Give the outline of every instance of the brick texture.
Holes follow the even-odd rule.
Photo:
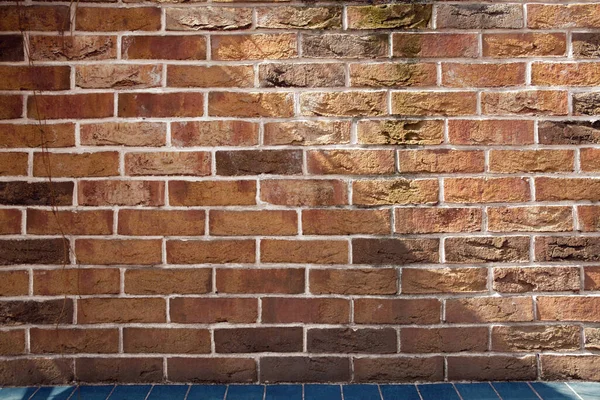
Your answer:
[[[63,1],[32,0],[19,4],[0,4],[0,383],[5,386],[83,383],[136,383],[395,382],[600,379],[600,121],[600,0],[429,0],[425,1],[285,0],[86,0],[70,6]]]

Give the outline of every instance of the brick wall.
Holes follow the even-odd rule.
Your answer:
[[[63,3],[30,1],[0,4],[0,300],[0,383],[9,384],[79,382],[356,382],[533,379],[600,379],[600,235],[600,125],[594,120],[600,112],[600,3],[435,1],[374,5],[358,2],[214,1],[197,3],[116,1]]]

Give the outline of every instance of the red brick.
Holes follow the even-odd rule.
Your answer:
[[[22,35],[2,35],[0,38],[0,62],[24,61],[24,40]]]
[[[584,286],[585,290],[600,290],[600,267],[584,267]]]
[[[70,89],[70,67],[66,66],[0,66],[0,74],[3,78],[0,82],[0,90],[66,90]]]
[[[262,299],[262,316],[261,321],[264,323],[302,323],[325,324],[343,324],[349,322],[350,308],[349,301],[345,299],[333,298],[301,298],[267,297]]]
[[[177,323],[197,323],[206,324],[223,322],[236,323],[253,323],[257,321],[258,315],[258,300],[255,298],[227,298],[223,297],[213,298],[175,297],[170,300],[170,313],[171,321]]]
[[[444,194],[446,202],[457,203],[484,203],[507,202],[520,202],[529,201],[531,196],[529,182],[529,178],[446,178],[444,181]]]
[[[81,239],[76,242],[76,251],[77,261],[82,264],[95,264],[108,265],[115,264],[138,265],[159,264],[162,260],[161,240],[156,240],[116,239],[112,240],[96,239]]]
[[[122,40],[122,55],[123,59],[133,60],[138,59],[158,59],[181,60],[206,60],[206,38],[203,36],[149,36],[145,35],[143,36],[124,36]],[[132,9],[129,10],[137,10],[138,8]]]
[[[0,120],[5,119],[15,119],[23,117],[23,97],[18,95],[0,95]]]
[[[403,33],[393,33],[393,56],[404,58],[474,58],[478,56],[478,51],[477,36],[473,34],[421,33]]]
[[[0,361],[0,377],[5,385],[17,386],[38,385],[38,384],[49,385],[69,384],[73,382],[74,378],[73,367],[73,360],[68,358],[34,358],[30,359],[11,359]]]
[[[43,146],[49,148],[72,147],[75,143],[75,128],[74,124],[62,123],[64,124],[48,124],[33,124],[29,125],[25,124],[12,125],[6,124],[0,124],[0,147],[5,148],[35,148]]]
[[[475,263],[498,262],[525,262],[529,261],[530,238],[526,236],[489,236],[487,237],[454,237],[448,238],[444,241],[446,256],[446,261],[450,263]]]
[[[206,152],[152,152],[148,153],[127,153],[125,156],[125,173],[132,176],[147,175],[186,175],[201,176],[210,175],[211,171],[210,153]]]
[[[211,348],[210,335],[209,330],[199,329],[148,328],[125,328],[123,331],[123,351],[126,353],[161,353],[194,354],[209,353]]]
[[[343,205],[348,204],[348,190],[345,182],[338,180],[262,180],[260,186],[261,200],[270,204],[301,207],[302,206],[326,206]]]
[[[483,33],[483,56],[501,58],[524,57],[563,56],[566,52],[566,35],[563,33],[493,33],[487,34]]]
[[[105,181],[79,181],[78,198],[80,205],[97,206],[117,205],[128,206],[144,205],[151,206],[157,206],[164,205],[164,182],[154,181],[126,181],[109,180]]]
[[[448,63],[442,63],[442,82],[443,86],[452,87],[500,87],[521,86],[525,84],[525,63],[480,64]]]
[[[304,234],[313,235],[341,235],[364,234],[389,234],[391,229],[390,214],[389,210],[335,210],[315,209],[315,210],[302,210],[302,229]]]
[[[78,7],[76,10],[76,30],[83,31],[100,31],[104,32],[113,31],[155,31],[160,30],[161,24],[161,12],[160,8],[152,7],[126,8],[86,7]]]
[[[528,6],[527,26],[534,29],[555,28],[596,28],[600,26],[597,20],[596,16],[600,9],[599,4],[533,4]]]
[[[34,271],[33,276],[33,293],[36,295],[47,295],[51,296],[64,295],[87,295],[110,294],[118,294],[120,291],[120,274],[118,269],[80,268],[63,268],[55,270],[44,270]]]
[[[596,297],[568,296],[557,296],[553,297],[537,297],[537,314],[540,321],[565,321],[588,322],[600,322],[600,298]]]
[[[563,201],[567,200],[580,201],[596,201],[600,200],[600,180],[588,178],[564,178],[536,177],[535,181],[536,197],[536,201]]]
[[[0,22],[0,31],[28,31],[64,31],[70,29],[69,7],[65,6],[25,6],[20,4],[18,5],[4,6],[0,7],[0,12],[2,19]]]
[[[0,265],[32,264],[55,265],[69,264],[70,242],[68,238],[60,237],[62,238],[34,239],[18,239],[0,240]]]
[[[181,269],[131,269],[126,271],[125,276],[125,293],[130,294],[145,295],[151,295],[160,294],[164,295],[179,294],[202,294],[210,292],[212,288],[212,270],[207,268]]]
[[[572,210],[570,207],[548,206],[539,206],[535,207],[498,207],[488,208],[488,230],[495,232],[527,232],[531,231],[546,232],[550,232],[573,231],[573,225]]]
[[[169,240],[166,247],[167,253],[167,261],[172,264],[212,264],[235,263],[255,263],[256,245],[255,240],[180,240],[182,241]]]
[[[217,175],[233,176],[252,175],[270,174],[279,175],[300,175],[302,172],[302,152],[298,150],[238,150],[236,151],[217,151],[216,156],[216,161]]]
[[[122,235],[145,236],[191,236],[204,234],[205,216],[205,212],[200,210],[125,210],[119,211],[118,233]]]
[[[275,263],[316,264],[348,264],[348,241],[329,240],[325,241],[313,240],[261,240],[261,263]]]
[[[261,293],[270,294],[293,294],[304,293],[305,289],[305,269],[298,269],[287,268],[283,269],[216,269],[216,290],[220,293],[251,294],[257,294]]]
[[[35,153],[33,163],[33,176],[72,177],[103,177],[119,175],[119,153],[113,152],[75,153],[77,154],[61,153],[44,153]]]
[[[239,205],[252,205],[256,204],[256,181],[244,180],[242,181],[200,181],[196,182],[182,181],[169,181],[169,201],[171,205],[178,206],[216,206]]]
[[[392,295],[397,293],[397,270],[390,268],[381,268],[379,269],[316,269],[310,270],[309,281],[309,289],[312,294],[333,294],[356,295]]]
[[[17,234],[21,233],[22,217],[21,211],[16,209],[0,209],[0,234],[4,235],[7,234]]]
[[[40,329],[35,328],[30,330],[31,353],[36,354],[69,354],[84,353],[88,354],[93,353],[117,353],[119,346],[119,333],[117,329],[64,329],[66,328]]]
[[[397,331],[392,328],[366,329],[360,328],[326,328],[318,329],[309,329],[307,332],[307,351],[311,353],[344,353],[342,354],[355,353],[384,354],[396,353],[398,348]]]
[[[76,69],[76,79],[75,83],[77,87],[86,88],[131,89],[136,88],[145,88],[160,87],[162,79],[162,65],[145,65],[119,64],[111,65],[105,64],[103,65],[90,65],[78,66]]]
[[[200,93],[183,92],[185,93],[121,93],[119,96],[119,104],[118,115],[121,117],[159,117],[163,118],[168,117],[197,117],[203,115],[204,94]]]
[[[256,382],[257,378],[256,360],[247,358],[212,358],[168,358],[168,377],[170,382],[177,382],[190,383],[188,382],[213,384],[216,383],[249,383]]]
[[[31,96],[28,98],[27,111],[29,117],[37,119],[74,119],[97,118],[111,117],[114,113],[114,97],[112,93],[89,93],[85,94],[51,95],[41,95]]]
[[[42,36],[32,35],[29,40],[30,42],[30,59],[36,61],[69,61],[92,60],[104,60],[117,58],[117,36],[93,35],[72,35]],[[44,11],[49,8],[43,7]]]
[[[166,306],[165,299],[159,298],[143,298],[92,298],[78,299],[77,320],[79,324],[120,323],[166,323]]]
[[[600,231],[600,207],[596,206],[586,206],[582,205],[577,207],[579,228],[581,231],[588,232]]]
[[[210,212],[209,228],[210,234],[218,236],[229,235],[254,236],[262,235],[273,236],[285,236],[297,234],[297,212],[290,210],[237,211],[220,211],[216,210]]]
[[[244,121],[226,121],[200,121],[172,122],[171,129],[172,141],[174,145],[186,147],[199,146],[250,146],[258,144],[258,124]]]
[[[600,152],[598,149],[588,148],[584,148],[580,150],[580,162],[581,170],[587,172],[596,172],[600,170],[600,167],[598,167],[598,163],[600,160]]]
[[[141,147],[146,146],[158,147],[166,145],[166,124],[150,122],[103,122],[105,123],[85,124],[81,124],[80,128],[81,144],[92,146],[114,146],[118,145],[125,146]]]
[[[0,321],[4,326],[30,324],[33,325],[48,325],[73,324],[73,299],[62,298],[64,299],[49,300],[45,301],[25,300],[0,301]]]
[[[534,143],[534,125],[533,121],[518,120],[450,120],[448,123],[448,133],[450,143],[460,145],[525,145]]]
[[[363,324],[436,324],[440,322],[441,318],[441,304],[439,300],[435,299],[375,299],[363,298],[354,300],[354,319],[356,323]]]
[[[202,66],[170,65],[167,71],[167,85],[170,87],[196,87],[209,88],[232,87],[254,87],[254,71],[251,65],[235,66]]]

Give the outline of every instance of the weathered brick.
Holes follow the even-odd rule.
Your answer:
[[[32,35],[29,40],[30,44],[30,58],[35,61],[69,61],[92,60],[105,60],[117,58],[117,36],[93,35],[72,35],[44,36]]]
[[[0,204],[7,205],[46,205],[65,206],[72,205],[73,201],[73,182],[36,182],[14,181],[8,182],[0,182]]]
[[[170,31],[177,31],[232,30],[249,28],[252,23],[252,9],[248,8],[212,7],[202,7],[194,8],[186,7],[184,8],[166,8],[166,29]]]
[[[439,4],[437,10],[437,28],[478,29],[523,28],[523,6],[519,4],[471,4],[465,5],[457,4],[455,5]]]
[[[3,16],[0,22],[0,31],[50,31],[64,31],[70,29],[70,18],[69,7],[65,6],[43,6],[39,5],[31,6],[19,5],[4,6],[0,7],[0,14]]]
[[[298,54],[296,34],[256,34],[252,35],[221,35],[212,37],[211,42],[212,60],[252,60],[275,59],[285,59],[296,58]]]
[[[368,383],[375,382],[408,382],[439,381],[443,379],[444,361],[443,357],[417,357],[395,356],[397,357],[375,358],[355,358],[353,363],[354,365],[354,377],[355,381]]]
[[[475,173],[484,171],[484,153],[480,151],[450,150],[442,149],[444,150],[402,150],[398,151],[399,169],[399,173]]]
[[[124,235],[143,236],[195,236],[204,234],[205,216],[204,210],[130,210],[124,209],[119,211],[118,220],[118,234]]]
[[[24,61],[24,40],[22,35],[2,35],[0,38],[0,62],[11,62]]]
[[[284,269],[217,269],[216,274],[216,290],[221,293],[250,294],[266,293],[273,294],[294,294],[303,293],[305,289],[305,269],[298,269],[286,268]]]
[[[256,360],[247,358],[212,358],[167,358],[168,366],[169,380],[173,382],[198,383],[247,383],[256,382],[257,378]]]
[[[57,124],[11,124],[0,124],[0,147],[5,148],[33,148],[42,147],[51,148],[70,147],[75,144],[74,124],[63,123]]]
[[[360,205],[374,205],[407,204],[433,204],[438,202],[438,196],[439,188],[438,181],[434,179],[413,180],[405,179],[395,179],[393,180],[359,180],[354,182],[352,186],[353,190],[353,204]]]
[[[276,263],[317,264],[348,264],[348,241],[329,240],[325,241],[315,240],[262,240],[260,248],[261,250],[261,263]]]
[[[293,107],[294,101],[291,93],[254,93],[220,92],[210,92],[208,99],[208,113],[210,116],[233,117],[278,117],[280,118],[291,117],[294,113]]]
[[[506,267],[494,268],[493,277],[493,290],[500,292],[518,293],[525,292],[534,292],[541,291],[545,292],[554,291],[576,291],[580,289],[580,272],[578,267],[534,267],[528,268]]]
[[[19,355],[25,353],[25,330],[11,330],[7,331],[0,331],[0,352],[3,356],[12,355]]]
[[[73,321],[73,300],[65,298],[56,300],[40,301],[29,300],[19,301],[14,300],[10,301],[0,301],[0,322],[4,325],[12,325],[35,324],[41,325],[64,324],[71,324]]]
[[[118,323],[162,323],[166,322],[166,306],[165,299],[159,298],[92,298],[78,299],[77,320],[79,324]]]
[[[98,239],[81,239],[76,241],[76,251],[77,261],[82,264],[97,264],[106,265],[115,264],[140,265],[159,264],[162,259],[161,240],[155,240],[119,239],[112,240]]]
[[[581,58],[597,58],[600,54],[600,36],[596,33],[587,33],[584,32],[580,33],[572,33],[572,40],[573,56]]]
[[[302,152],[298,150],[240,150],[236,151],[217,151],[215,157],[216,161],[217,175],[235,176],[269,174],[280,175],[299,175],[302,171]]]
[[[572,200],[577,201],[581,200],[592,201],[598,201],[600,198],[600,180],[584,178],[564,178],[536,177],[535,181],[536,197],[537,201],[557,201]]]
[[[345,84],[345,73],[343,64],[282,64],[265,64],[259,66],[259,83],[261,87],[343,87]]]
[[[175,122],[171,123],[171,129],[172,143],[177,146],[187,147],[200,146],[249,146],[258,144],[258,124],[244,121],[225,121],[197,121]]]
[[[275,328],[267,327],[262,327],[258,328],[215,329],[214,333],[215,349],[216,353],[241,353],[274,352],[281,353],[302,351],[303,343],[303,329],[299,327],[279,327]]]
[[[332,29],[342,29],[342,7],[296,7],[286,6],[284,7],[263,7],[257,9],[257,27],[261,28],[276,29],[311,29],[315,30]]]
[[[596,206],[578,206],[577,209],[578,216],[579,230],[583,231],[592,232],[600,230],[600,209]]]
[[[371,116],[378,116],[387,114],[386,92],[367,92],[347,91],[345,92],[309,92],[300,94],[300,108],[302,115],[311,116],[335,116],[348,117]]]
[[[266,383],[289,382],[332,382],[349,381],[350,377],[350,360],[346,357],[321,357],[299,356],[284,357],[269,356],[260,358],[260,381]]]
[[[153,7],[124,8],[88,7],[78,7],[76,10],[76,30],[83,31],[105,32],[112,31],[156,31],[161,29],[161,8]]]
[[[481,98],[482,112],[489,115],[567,115],[568,111],[568,95],[566,91],[558,90],[529,90],[525,91],[495,92],[487,92],[483,93]]]
[[[457,232],[473,232],[481,230],[482,222],[482,211],[475,208],[397,208],[395,211],[395,232],[407,234],[416,233],[434,233]]]
[[[438,239],[380,239],[358,238],[352,240],[353,264],[378,264],[386,265],[390,264],[399,265],[417,263],[435,263],[439,262],[439,243]]]
[[[14,386],[41,385],[55,385],[72,383],[74,379],[73,366],[73,360],[68,358],[33,358],[29,359],[11,359],[0,361],[0,378],[4,384]]]
[[[535,257],[536,261],[573,261],[577,262],[588,261],[600,261],[600,238],[596,237],[551,237],[537,236],[535,242]]]
[[[392,99],[392,113],[395,114],[417,116],[449,116],[472,115],[476,114],[477,108],[477,96],[475,92],[420,92],[400,91],[391,93]]]
[[[599,290],[600,286],[600,267],[584,267],[584,290]]]
[[[486,356],[447,357],[448,379],[450,380],[471,381],[475,380],[480,381],[486,381],[495,379],[506,380],[535,380],[537,376],[537,364],[535,355],[521,356],[523,357],[499,356],[490,357]]]
[[[448,134],[450,143],[460,145],[521,145],[532,144],[534,141],[534,125],[533,121],[521,120],[448,120]]]
[[[442,85],[450,87],[502,87],[519,86],[525,84],[525,63],[478,64],[452,63],[442,63]]]
[[[597,18],[597,14],[600,9],[599,4],[533,4],[528,5],[527,26],[534,29],[561,28],[598,28],[600,24]]]
[[[212,271],[209,269],[178,269],[135,269],[127,270],[125,274],[125,293],[132,294],[145,295],[164,294],[162,295],[179,294],[202,294],[210,292],[212,287]]]
[[[413,64],[403,63],[377,63],[375,64],[350,64],[350,78],[351,86],[356,87],[406,87],[435,86],[437,79],[436,65],[432,63],[417,63]]]
[[[394,152],[389,150],[325,150],[323,151],[309,151],[307,154],[307,164],[309,173],[319,175],[333,174],[350,175],[380,175],[393,174],[395,171]]]
[[[0,265],[30,264],[59,265],[70,263],[69,258],[70,249],[69,246],[69,240],[61,238],[57,239],[24,239],[0,240]]]
[[[572,103],[573,101],[573,115],[596,115],[600,114],[600,107],[598,107],[599,94],[594,92],[590,93],[577,93],[573,94]]]
[[[162,79],[162,66],[158,65],[143,65],[121,64],[113,65],[94,65],[76,66],[76,72],[75,83],[77,87],[84,88],[100,88],[123,89],[160,87]]]
[[[82,153],[71,154],[69,153],[53,153],[46,152],[42,153],[35,153],[33,161],[33,175],[47,177],[106,177],[119,175],[119,154],[116,152],[104,152]]]
[[[537,297],[537,315],[539,320],[544,321],[566,321],[589,322],[598,322],[600,319],[598,312],[600,309],[600,298],[596,297],[570,296],[557,296],[553,297]]]
[[[41,120],[48,119],[76,119],[112,117],[114,114],[114,97],[112,93],[87,93],[85,94],[49,95],[42,95],[32,96],[28,98],[27,111],[27,115],[32,118]]]
[[[566,54],[566,35],[563,33],[493,33],[487,34],[483,33],[483,56],[488,57],[502,58],[525,57],[562,56]]]
[[[223,322],[236,323],[253,323],[257,321],[258,313],[258,300],[255,298],[226,298],[222,297],[216,298],[177,297],[170,299],[170,313],[171,321],[177,323],[204,323],[202,324]]]
[[[46,270],[34,271],[33,278],[33,293],[36,295],[51,296],[64,295],[87,295],[110,294],[118,294],[120,291],[120,274],[118,269],[106,268],[107,269],[91,268],[62,268],[57,270]]]
[[[358,142],[362,144],[417,145],[430,145],[441,144],[443,141],[443,121],[439,120],[384,120],[382,121],[359,121],[357,129]]]
[[[547,63],[537,62],[532,64],[532,84],[539,86],[597,86],[600,82],[600,75],[598,72],[599,63],[577,63],[573,62],[561,63]]]
[[[262,235],[275,236],[284,236],[295,235],[297,232],[297,213],[292,210],[273,210],[251,211],[220,211],[215,210],[210,212],[209,230],[211,235],[220,236],[234,235],[243,236],[258,236]]]
[[[348,29],[423,29],[428,28],[432,17],[432,4],[387,4],[385,5],[353,6],[347,7]]]
[[[520,172],[531,173],[540,172],[544,173],[561,172],[570,172],[574,170],[574,152],[570,150],[492,150],[489,154],[489,168],[490,172],[501,173],[516,173]]]
[[[369,34],[365,35],[349,34],[307,34],[302,36],[302,53],[304,57],[313,58],[380,58],[388,56],[389,39],[387,34]]]
[[[118,115],[121,117],[195,117],[203,115],[203,111],[204,97],[202,93],[180,92],[182,93],[121,93],[119,96]]]
[[[314,269],[310,271],[310,292],[314,294],[334,294],[357,295],[385,295],[396,294],[397,290],[397,270],[389,268],[384,268],[380,269]]]
[[[124,158],[125,162],[125,173],[132,176],[141,175],[184,175],[201,176],[210,175],[211,171],[211,156],[209,152],[175,152],[172,151],[168,152],[127,153]]]
[[[493,237],[452,237],[445,240],[446,261],[450,263],[475,263],[498,262],[524,262],[529,261],[529,246],[530,242],[529,237],[523,236],[495,236]]]
[[[483,352],[487,351],[488,331],[487,327],[452,327],[448,328],[401,328],[400,333],[401,353],[452,353],[472,351],[473,352]]]
[[[263,140],[265,145],[316,145],[341,144],[346,144],[350,142],[350,131],[351,127],[349,122],[341,121],[292,121],[288,122],[273,122],[264,124],[264,136]]]
[[[37,90],[41,91],[60,90],[66,90],[70,89],[70,78],[71,68],[67,66],[0,66],[0,74],[3,78],[0,82],[0,90]]]
[[[404,58],[474,58],[478,56],[478,51],[477,36],[473,34],[437,33],[402,33],[392,33],[393,45],[393,56]]]
[[[169,181],[169,201],[171,205],[178,206],[207,206],[212,205],[216,206],[237,205],[252,205],[256,204],[256,182],[249,180],[243,180],[239,181],[200,181],[196,182],[184,181]]]
[[[343,324],[349,322],[350,308],[349,301],[345,299],[333,298],[300,298],[268,297],[262,299],[262,316],[261,321],[264,323],[306,323]]]
[[[593,171],[598,171],[598,164],[600,153],[597,149],[589,148],[585,148],[580,150],[580,164],[581,170],[587,172]]]
[[[445,321],[449,323],[473,323],[506,322],[528,322],[534,320],[532,299],[527,297],[476,297],[474,298],[458,298],[446,300],[446,310]]]
[[[444,194],[446,202],[457,203],[484,203],[507,202],[519,202],[528,201],[531,195],[529,182],[529,178],[446,178],[444,181]]]
[[[403,268],[401,276],[401,293],[406,294],[447,293],[487,292],[487,268],[441,268],[437,269],[425,268]]]
[[[24,296],[28,295],[29,291],[29,271],[0,271],[0,282],[3,282],[0,286],[0,296]],[[2,352],[2,345],[0,345],[0,355]]]
[[[78,235],[107,235],[112,234],[113,218],[113,210],[66,211],[50,211],[34,209],[28,209],[26,229],[28,234],[57,235],[55,234]]]
[[[548,355],[541,355],[542,374],[541,378],[545,380],[568,380],[575,379],[579,380],[598,381],[600,377],[599,373],[600,359],[597,355],[566,356]]]
[[[80,130],[81,144],[91,146],[125,146],[142,147],[147,146],[158,147],[166,145],[166,124],[162,123],[148,122],[104,122],[102,123],[80,124]]]
[[[123,351],[126,353],[165,353],[188,354],[196,354],[209,353],[211,348],[211,341],[209,331],[204,329],[197,329],[149,328],[125,328],[123,331]]]
[[[125,36],[122,40],[122,55],[123,59],[157,59],[180,60],[205,60],[207,56],[206,38],[203,36],[178,36],[171,35],[167,36]]]
[[[374,299],[362,298],[354,300],[354,319],[356,323],[363,324],[436,324],[440,322],[441,316],[441,304],[439,300],[435,299]]]
[[[96,206],[113,205],[132,206],[139,205],[158,206],[164,204],[164,191],[165,187],[164,182],[154,181],[129,181],[108,180],[104,181],[80,181],[78,188],[78,200],[80,205]]]
[[[254,87],[254,72],[252,66],[200,66],[178,65],[170,65],[167,70],[167,85],[171,87],[200,87],[204,88],[227,87]]]
[[[585,343],[585,347],[586,349],[597,350],[600,348],[600,329],[596,328],[584,328]]]
[[[392,328],[372,329],[340,328],[327,328],[325,329],[309,329],[307,332],[307,351],[313,353],[358,353],[383,354],[396,353],[398,348],[396,330]]]
[[[75,366],[77,373],[76,378],[78,382],[101,383],[146,383],[162,381],[163,375],[163,358],[145,358],[77,358],[75,362]]]
[[[573,213],[571,207],[551,206],[536,206],[532,207],[496,207],[488,208],[488,218],[487,222],[489,231],[496,232],[527,232],[531,231],[542,232],[554,232],[571,231],[573,228]]]
[[[30,334],[31,352],[35,354],[56,354],[97,353],[101,354],[108,353],[117,353],[119,345],[119,333],[117,329],[71,329],[67,328],[39,329],[30,329]]]
[[[391,230],[390,213],[388,210],[334,210],[316,209],[302,211],[302,228],[304,234],[313,235],[341,235],[364,234],[389,234]]]
[[[547,350],[552,351],[576,351],[580,349],[580,327],[576,326],[560,325],[556,326],[521,326],[517,327],[501,326],[494,326],[492,329],[492,350],[503,352],[520,352],[543,351]]]
[[[293,206],[322,206],[343,205],[348,204],[347,191],[346,183],[339,180],[304,180],[265,180],[261,181],[260,189],[262,201],[271,204]]]

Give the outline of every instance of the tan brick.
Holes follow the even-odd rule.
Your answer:
[[[528,297],[478,297],[474,298],[458,298],[446,300],[446,322],[451,323],[478,323],[501,322],[526,322],[533,321],[533,308],[532,299]]]
[[[488,334],[488,328],[484,327],[472,327],[464,328],[460,327],[456,328],[452,327],[448,328],[401,328],[400,333],[401,353],[448,353],[465,352],[469,351],[474,352],[483,352],[487,351]]]
[[[528,90],[526,91],[496,92],[487,92],[483,93],[481,98],[482,112],[489,115],[568,115],[568,95],[566,91],[556,90]]]
[[[75,82],[76,86],[82,88],[108,88],[117,89],[148,88],[157,87],[161,86],[162,76],[162,66],[158,65],[144,65],[116,64],[114,65],[93,65],[77,66]]]
[[[495,232],[527,232],[531,231],[540,232],[550,232],[573,231],[573,213],[571,207],[549,206],[536,206],[534,207],[494,207],[488,208],[488,230]]]
[[[540,321],[566,321],[589,322],[598,322],[600,319],[598,311],[600,310],[600,298],[596,297],[568,296],[557,296],[553,297],[537,297],[537,314]]]
[[[483,203],[506,202],[519,202],[528,201],[531,197],[529,182],[529,178],[446,178],[444,181],[444,194],[446,202],[457,203]]]
[[[362,144],[378,144],[401,145],[430,145],[441,144],[443,141],[443,121],[439,120],[384,120],[382,121],[359,121],[357,129],[358,138],[358,142]]]
[[[166,124],[162,123],[148,122],[104,122],[102,123],[81,124],[80,128],[81,144],[91,146],[125,146],[142,147],[146,146],[157,147],[166,145]]]
[[[350,78],[351,86],[356,87],[406,87],[435,86],[437,79],[436,65],[432,63],[413,64],[401,63],[379,63],[375,64],[350,64]]]
[[[438,202],[439,185],[436,179],[411,180],[405,179],[396,179],[394,180],[358,180],[353,183],[353,204],[358,205],[379,205],[402,204],[434,204]]]
[[[291,64],[279,63],[277,64],[264,64],[259,66],[259,85],[262,87],[341,87],[345,86],[345,73],[343,64],[335,64],[331,63],[323,64]]]
[[[252,9],[248,8],[220,7],[198,7],[172,8],[165,8],[166,20],[166,30],[171,31],[175,31],[232,30],[249,28],[252,23]]]
[[[480,151],[450,150],[443,149],[441,150],[402,150],[398,151],[399,167],[399,173],[475,173],[484,171],[484,153]]]
[[[117,58],[117,36],[93,35],[70,35],[44,36],[32,35],[29,40],[30,42],[30,58],[35,61],[69,61],[92,60],[105,60]],[[43,9],[48,10],[45,6]]]
[[[254,87],[254,72],[252,66],[201,66],[179,65],[169,65],[167,69],[167,85],[170,87],[199,87],[203,88],[232,87]]]
[[[257,27],[261,28],[276,29],[311,29],[315,30],[334,29],[342,29],[342,7],[296,7],[286,6],[284,7],[263,7],[257,9]]]
[[[161,24],[161,8],[153,7],[126,8],[86,7],[78,7],[76,10],[76,29],[80,31],[108,32],[109,31],[134,31],[138,30],[145,31],[156,31],[160,30]]]
[[[308,173],[319,175],[330,174],[353,175],[383,175],[395,173],[395,164],[393,151],[383,150],[326,150],[322,151],[308,151],[307,156]]]
[[[297,38],[295,34],[256,34],[252,35],[221,35],[212,37],[212,60],[251,60],[274,59],[285,59],[294,58],[298,56],[297,43]]]
[[[471,29],[499,29],[503,28],[508,29],[523,28],[523,7],[519,4],[487,4],[479,3],[477,4],[441,4],[437,9],[437,29],[444,28]]]
[[[392,93],[392,114],[423,116],[448,116],[475,115],[477,110],[477,97],[475,92],[418,92],[403,91]]]
[[[406,294],[447,293],[487,292],[487,268],[441,268],[437,269],[421,268],[403,268],[401,276],[401,293]]]
[[[359,298],[354,301],[354,312],[355,322],[361,324],[436,324],[440,323],[441,317],[441,302],[437,299],[420,298],[418,299],[381,299]]]
[[[376,116],[387,114],[386,92],[367,92],[347,91],[345,92],[309,92],[300,94],[300,109],[302,115],[311,116],[340,116],[345,117]]]
[[[277,117],[281,118],[290,117],[294,115],[293,104],[293,98],[291,93],[251,93],[217,92],[210,92],[208,99],[208,113],[210,116],[233,117]]]
[[[545,380],[568,380],[575,379],[579,380],[596,381],[600,378],[599,372],[600,358],[596,355],[567,356],[549,355],[541,355],[542,374],[541,378]]]
[[[509,352],[554,351],[576,351],[580,349],[580,327],[576,326],[560,325],[556,326],[521,326],[517,327],[501,326],[493,326],[492,333],[492,351]]]
[[[456,232],[473,232],[480,231],[482,226],[482,210],[474,208],[397,208],[395,211],[395,232],[407,234],[416,233],[433,233]]]
[[[529,255],[530,239],[526,236],[493,236],[489,237],[452,237],[445,240],[446,261],[450,263],[474,263],[497,262],[525,262],[529,261]]]
[[[289,122],[279,122],[265,123],[264,128],[264,136],[263,140],[266,145],[317,145],[340,144],[346,144],[350,142],[350,131],[351,127],[349,122],[341,121],[291,121]]]
[[[177,152],[172,151],[168,152],[125,153],[125,173],[132,176],[141,175],[182,175],[203,176],[211,174],[211,156],[209,152]]]
[[[566,35],[563,33],[491,33],[489,34],[483,33],[483,56],[488,57],[502,58],[525,57],[562,56],[566,54]]]
[[[384,34],[302,34],[302,53],[304,57],[311,58],[349,58],[353,59],[360,58],[380,58],[388,56],[389,40],[389,35]]]
[[[600,286],[600,267],[584,267],[584,290],[599,290]]]
[[[447,357],[448,379],[464,381],[486,381],[498,379],[503,380],[534,380],[537,376],[537,364],[535,355],[527,355],[522,357],[502,356],[496,356],[492,357],[486,356]]]
[[[500,292],[518,293],[525,292],[534,292],[541,291],[545,292],[554,291],[576,291],[580,289],[580,272],[578,267],[533,267],[529,268],[509,267],[494,268],[493,277],[493,290]]]
[[[348,28],[353,29],[424,29],[428,27],[432,16],[432,6],[429,4],[388,4],[384,5],[351,6],[347,8]]]
[[[258,144],[258,124],[244,121],[195,121],[175,122],[171,123],[171,127],[172,143],[177,146],[189,147],[198,146],[250,146]]]
[[[534,125],[533,121],[519,120],[448,120],[448,134],[450,143],[460,145],[521,145],[532,144],[534,141]]]
[[[600,170],[600,167],[598,167],[598,163],[600,160],[600,152],[598,149],[588,148],[584,148],[580,150],[580,166],[582,171],[591,172],[595,172]]]

